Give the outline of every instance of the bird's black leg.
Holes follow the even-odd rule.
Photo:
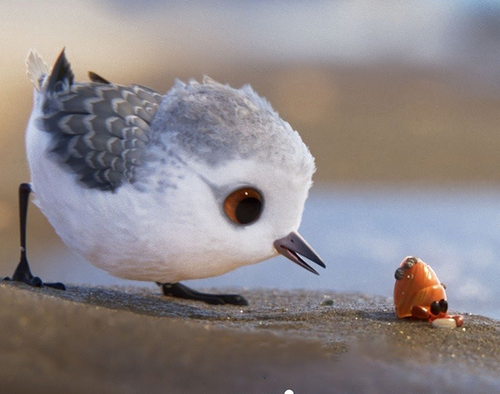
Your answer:
[[[9,280],[23,282],[31,286],[37,287],[41,287],[45,286],[57,289],[64,290],[66,289],[63,283],[45,283],[38,277],[34,277],[31,272],[27,258],[26,245],[26,232],[27,214],[29,201],[29,197],[31,192],[31,186],[27,183],[22,183],[19,188],[20,237],[20,246],[21,254],[20,261],[12,277],[12,278],[7,277],[3,280]]]
[[[210,304],[217,304],[248,305],[247,300],[242,296],[235,294],[211,294],[198,292],[180,283],[160,283],[156,282],[162,289],[164,295],[180,298],[201,301]]]

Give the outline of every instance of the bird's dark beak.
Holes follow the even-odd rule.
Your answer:
[[[319,275],[319,273],[302,259],[299,254],[326,269],[326,267],[322,260],[307,242],[302,237],[298,232],[292,232],[285,237],[274,241],[274,246],[278,252],[300,266],[313,273]]]

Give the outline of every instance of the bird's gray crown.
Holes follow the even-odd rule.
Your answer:
[[[177,80],[174,86],[165,96],[151,125],[152,134],[167,146],[213,166],[217,166],[229,159],[251,159],[281,166],[293,166],[296,171],[313,173],[315,162],[297,132],[274,111],[268,101],[256,94],[248,84],[238,89],[219,83],[208,77],[204,77],[201,83],[191,79],[187,84]]]

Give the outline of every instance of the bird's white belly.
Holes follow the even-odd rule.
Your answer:
[[[196,248],[191,241],[197,238],[209,241],[210,234],[196,234],[197,229],[190,228],[176,207],[169,209],[164,206],[165,195],[160,199],[148,193],[141,192],[128,184],[119,187],[115,193],[88,188],[77,182],[77,177],[51,158],[49,150],[50,134],[39,130],[30,122],[27,133],[27,151],[31,173],[31,181],[36,203],[67,246],[98,267],[116,276],[128,279],[149,281],[170,282],[214,276],[222,274],[241,266],[255,261],[229,258],[225,256],[211,255]],[[156,209],[154,204],[164,204]],[[151,214],[159,211],[163,214]]]

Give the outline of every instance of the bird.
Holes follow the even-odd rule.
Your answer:
[[[21,183],[19,190],[21,258],[12,279],[34,286],[46,286],[64,290],[63,283],[45,283],[31,273],[26,250],[26,226],[28,203],[32,191],[37,205],[69,249],[97,267],[117,277],[134,280],[155,282],[162,287],[164,295],[201,301],[211,304],[248,305],[247,299],[237,294],[213,294],[198,292],[180,281],[218,276],[243,266],[260,262],[280,254],[312,273],[319,274],[305,259],[325,268],[323,260],[298,232],[305,204],[316,168],[314,158],[298,133],[278,115],[267,100],[260,96],[248,85],[236,89],[205,76],[202,80],[177,81],[165,95],[139,84],[123,85],[115,84],[93,72],[88,72],[89,82],[77,82],[63,48],[51,70],[33,49],[26,58],[27,74],[34,86],[34,101],[26,132],[26,152],[31,175],[30,183]]]

